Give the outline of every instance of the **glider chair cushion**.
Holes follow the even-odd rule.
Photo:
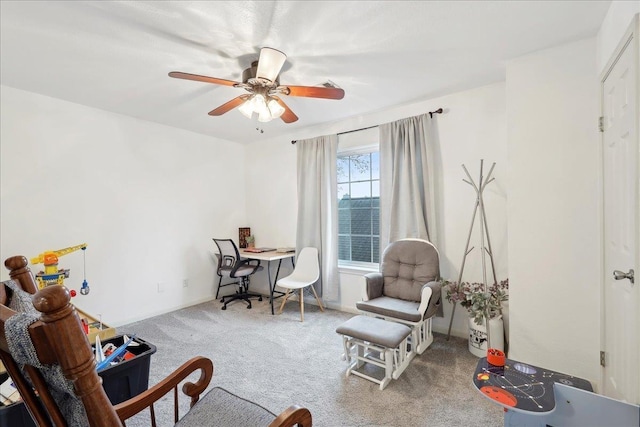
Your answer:
[[[404,239],[389,244],[383,253],[380,273],[370,273],[365,275],[366,289],[366,299],[357,303],[357,308],[364,314],[382,317],[390,320],[430,329],[430,325],[422,324],[441,310],[441,290],[439,266],[439,255],[437,249],[428,241],[416,239]],[[430,330],[424,329],[421,333],[430,335]],[[427,347],[423,346],[419,349],[422,351]]]
[[[215,414],[215,426],[221,427],[252,426],[267,426],[277,417],[273,413],[261,406],[236,395],[220,387],[217,387],[210,390],[176,425],[176,427],[195,427],[211,425],[212,415]]]

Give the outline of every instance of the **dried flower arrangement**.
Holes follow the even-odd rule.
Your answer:
[[[476,324],[481,325],[486,314],[491,319],[502,313],[502,302],[508,300],[508,287],[509,283],[508,279],[492,284],[485,293],[485,286],[483,283],[455,282],[442,279],[442,287],[445,291],[447,300],[452,303],[457,303],[466,308]]]

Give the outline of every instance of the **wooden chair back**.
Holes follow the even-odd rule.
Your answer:
[[[25,257],[17,256],[6,259],[5,266],[9,269],[11,278],[25,291],[34,295],[32,299],[34,306],[41,314],[40,319],[29,327],[29,333],[41,363],[59,365],[65,377],[72,382],[76,394],[81,401],[87,413],[90,426],[122,426],[121,421],[104,391],[101,378],[97,374],[93,352],[78,315],[70,301],[69,291],[63,286],[49,286],[39,291]],[[31,379],[33,388],[10,353],[5,332],[5,322],[16,313],[7,306],[14,293],[2,283],[0,287],[0,358],[20,393],[29,411],[38,425],[43,427],[67,425],[39,370],[26,364],[24,368]]]

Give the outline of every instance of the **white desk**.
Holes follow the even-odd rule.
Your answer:
[[[273,304],[274,296],[273,297],[275,285],[278,279],[278,276],[281,265],[283,259],[291,259],[292,266],[295,268],[294,257],[295,259],[295,252],[280,253],[275,250],[271,251],[258,253],[252,252],[247,252],[243,249],[239,249],[240,256],[244,258],[258,260],[267,262],[267,274],[269,283],[270,301],[272,316],[274,313],[274,308]],[[271,261],[278,261],[278,265],[275,277],[272,281],[270,270]]]

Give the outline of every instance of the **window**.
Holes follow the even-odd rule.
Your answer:
[[[338,204],[338,224],[339,250],[338,257],[341,264],[349,263],[355,266],[359,263],[378,264],[379,260],[379,206],[380,188],[379,155],[377,151],[363,153],[339,154],[337,162]]]

